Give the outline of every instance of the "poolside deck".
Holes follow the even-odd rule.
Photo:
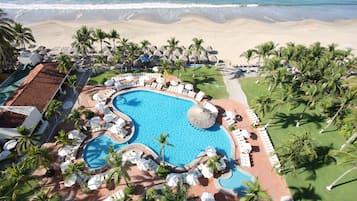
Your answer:
[[[262,141],[257,135],[253,134],[251,139],[247,140],[251,143],[253,150],[251,154],[252,163],[252,167],[248,168],[241,168],[258,178],[263,189],[267,190],[274,200],[280,200],[282,196],[290,195],[287,185],[283,176],[279,176],[270,164],[268,156],[263,147]],[[252,133],[257,133],[256,130],[251,127],[252,122],[250,120],[247,113],[247,106],[232,100],[221,99],[219,100],[211,100],[211,102],[217,106],[220,112],[220,115],[217,121],[227,127],[226,123],[222,119],[221,115],[223,111],[231,110],[242,116],[243,120],[233,125],[238,129],[245,129]],[[132,182],[139,185],[136,193],[138,196],[146,191],[145,190],[155,185],[164,183],[166,181],[157,178],[153,172],[142,171],[133,166],[129,174],[132,178]],[[204,192],[210,192],[214,194],[217,200],[236,200],[238,195],[232,195],[225,193],[215,185],[214,179],[208,179],[200,178],[201,185],[190,187],[189,195],[196,197],[198,197]],[[70,193],[79,200],[101,200],[117,191],[118,189],[122,189],[126,186],[123,184],[119,185],[113,190],[106,189],[104,185],[98,190],[86,194],[82,193],[79,189],[73,188],[68,189],[64,188],[63,184],[59,184],[57,190],[63,194],[68,194]],[[95,93],[104,94],[110,87],[105,87],[85,86],[81,93],[79,100],[79,105],[83,105],[87,109],[93,110],[95,113],[94,105],[98,102],[91,100],[90,95]],[[234,142],[233,145],[235,148],[234,159],[239,159],[239,152],[237,144],[233,135],[229,133]],[[142,150],[144,153],[149,154],[146,150]],[[175,94],[179,96],[183,95]]]

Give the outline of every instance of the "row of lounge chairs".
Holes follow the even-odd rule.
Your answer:
[[[163,88],[163,84],[155,82],[151,82],[153,83],[148,83],[144,86],[148,87],[160,90]]]
[[[204,92],[200,91],[197,93],[191,90],[187,90],[185,89],[183,84],[181,84],[177,86],[170,85],[167,90],[167,91],[176,93],[180,94],[185,95],[194,99],[199,102],[204,98],[205,94]]]
[[[238,143],[238,145],[240,152],[240,165],[244,167],[251,167],[251,163],[250,156],[249,154],[252,149],[252,148],[249,142],[246,141],[245,138],[240,130],[235,130],[232,132],[236,139]]]
[[[281,165],[277,155],[276,154],[273,145],[265,128],[263,127],[261,127],[257,129],[259,134],[261,138],[266,151],[268,153],[270,161],[273,167],[278,169],[279,167],[280,169]]]
[[[249,109],[248,108],[247,113],[249,117],[252,121],[253,124],[259,124],[260,122],[259,118],[258,117],[254,112],[252,109]]]
[[[119,81],[124,80],[131,81],[132,79],[136,79],[145,78],[145,80],[149,80],[154,78],[156,79],[162,76],[161,75],[160,73],[125,73],[127,74],[123,74],[117,75],[111,78],[115,81]]]

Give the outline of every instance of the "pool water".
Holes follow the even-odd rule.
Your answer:
[[[168,140],[173,146],[165,146],[165,161],[176,166],[184,166],[191,162],[197,157],[199,153],[205,150],[209,146],[215,147],[219,153],[225,154],[229,160],[231,157],[231,142],[224,130],[217,124],[209,129],[199,129],[191,125],[187,119],[187,112],[195,103],[191,101],[145,90],[136,90],[121,94],[115,97],[112,104],[119,110],[127,115],[133,120],[135,128],[135,133],[128,143],[141,143],[146,145],[159,155],[160,148],[160,144],[153,139],[159,138],[161,133],[165,132],[169,134]],[[111,138],[105,135],[100,135],[89,142],[85,148],[83,156],[85,160],[90,168],[100,168],[107,164],[104,159],[108,154],[108,146],[113,145],[116,150],[128,144],[117,144],[111,140]],[[232,183],[222,183],[222,186],[229,187],[233,186],[235,187],[240,186],[239,179],[246,180],[245,175],[238,170],[233,172]]]
[[[243,182],[246,181],[253,181],[253,177],[249,175],[242,172],[239,168],[235,166],[233,162],[232,163],[231,161],[230,166],[232,172],[232,176],[229,178],[221,178],[219,179],[219,183],[223,188],[230,189],[234,191],[240,195],[240,196],[245,195],[244,189],[245,191],[247,188],[244,184]]]

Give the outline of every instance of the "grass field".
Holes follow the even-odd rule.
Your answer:
[[[317,109],[308,112],[303,119],[305,120],[299,128],[295,128],[295,121],[293,117],[296,117],[302,110],[302,108],[297,108],[293,110],[288,110],[288,108],[283,108],[278,112],[286,115],[280,115],[281,118],[273,120],[273,123],[269,126],[268,131],[275,147],[284,146],[284,144],[289,138],[291,134],[300,134],[305,132],[309,132],[317,142],[320,149],[319,160],[304,169],[297,170],[295,174],[290,173],[286,175],[286,179],[292,193],[295,193],[294,200],[315,200],[334,201],[338,200],[345,201],[351,201],[356,200],[357,194],[356,185],[357,187],[357,173],[356,171],[343,178],[335,188],[330,193],[324,188],[328,185],[350,167],[336,165],[335,161],[328,157],[324,157],[328,150],[333,149],[338,149],[345,140],[341,135],[339,135],[337,130],[331,126],[325,133],[319,135],[319,131],[326,123],[326,119],[321,117]],[[239,80],[247,98],[250,106],[254,106],[254,99],[257,97],[267,93],[267,85],[262,80],[257,84],[255,83],[258,78],[242,78]],[[262,118],[262,123],[264,124],[270,120],[272,114],[269,114]]]
[[[91,85],[103,84],[105,81],[111,78],[116,75],[122,73],[118,70],[112,70],[110,71],[106,71],[102,73],[96,74],[98,75],[93,76],[88,80],[88,84]]]
[[[174,71],[173,74],[178,77],[184,82],[191,83],[193,84],[196,91],[201,90],[207,95],[212,97],[213,98],[218,99],[227,98],[228,94],[221,74],[219,70],[215,67],[211,67],[207,66],[209,67],[202,67],[186,68],[186,71]]]

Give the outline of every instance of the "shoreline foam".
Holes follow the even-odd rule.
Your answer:
[[[35,37],[37,44],[49,47],[64,46],[70,46],[73,35],[78,28],[83,25],[93,28],[100,28],[107,32],[113,29],[117,30],[122,38],[128,38],[130,41],[137,42],[147,39],[154,45],[160,46],[165,44],[170,37],[174,37],[181,42],[178,44],[188,46],[191,42],[192,38],[197,37],[201,38],[205,41],[203,47],[210,46],[217,50],[219,59],[228,60],[234,64],[244,64],[248,62],[243,58],[239,57],[240,54],[248,49],[267,41],[273,41],[278,44],[283,45],[288,42],[300,43],[306,45],[319,41],[324,45],[335,43],[339,44],[339,48],[357,48],[357,20],[340,20],[333,22],[329,22],[313,20],[295,21],[269,23],[248,19],[241,18],[228,21],[224,23],[218,23],[201,16],[190,15],[183,18],[176,22],[167,24],[150,21],[144,18],[126,21],[89,21],[85,22],[65,21],[47,21],[28,24],[24,24],[31,28]],[[353,53],[357,53],[354,49]]]

